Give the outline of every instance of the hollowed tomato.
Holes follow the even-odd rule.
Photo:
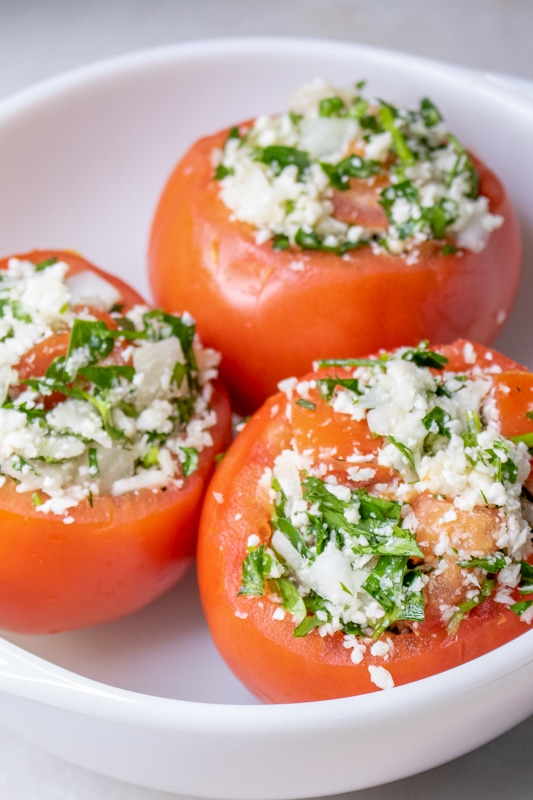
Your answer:
[[[302,454],[321,449],[323,465],[333,458],[340,483],[355,445],[365,467],[380,443],[368,435],[366,423],[352,420],[331,408],[314,391],[311,402],[299,403],[280,392],[267,401],[243,429],[218,467],[207,494],[201,519],[198,558],[199,583],[204,610],[217,648],[237,677],[261,700],[269,702],[295,702],[320,700],[366,693],[378,689],[371,676],[372,667],[384,667],[397,685],[428,677],[482,655],[530,629],[507,604],[495,600],[494,592],[465,615],[459,625],[449,625],[430,612],[409,630],[377,636],[376,642],[388,635],[390,647],[385,661],[370,641],[359,663],[355,663],[341,632],[323,636],[315,629],[302,636],[295,636],[296,623],[290,612],[275,613],[280,603],[277,588],[260,596],[243,595],[243,564],[252,546],[271,544],[273,510],[265,480],[282,450],[297,447]],[[494,382],[494,398],[506,436],[533,436],[533,423],[528,415],[533,406],[533,375],[514,362],[476,345],[470,352],[489,365]],[[449,358],[447,369],[460,372],[471,369],[473,360],[466,361],[464,341],[437,350]],[[369,486],[371,493],[379,494],[379,486],[390,480],[390,468],[381,466]],[[337,380],[346,374],[339,368],[309,374],[304,382],[329,375]]]
[[[216,382],[211,403],[218,419],[211,431],[213,444],[199,451],[197,468],[179,486],[173,482],[162,488],[144,488],[115,496],[108,494],[93,496],[68,509],[68,515],[39,511],[39,504],[47,497],[44,491],[35,503],[35,493],[17,491],[17,483],[7,476],[0,488],[0,628],[26,633],[53,632],[97,624],[129,614],[155,598],[179,580],[191,563],[195,552],[198,518],[206,484],[211,474],[216,454],[224,449],[229,439],[230,409],[226,391],[220,382]],[[78,255],[63,251],[33,251],[18,258],[38,264],[53,257],[68,264],[69,275],[88,270],[96,273],[119,290],[123,313],[145,302],[136,291],[121,280],[94,266]],[[43,341],[21,360],[21,377],[25,379],[42,376],[53,360],[67,352],[69,335],[58,333]],[[53,394],[47,398],[53,405],[63,399]],[[8,258],[0,261],[0,269],[6,269]],[[95,309],[94,317],[101,320],[104,315]]]

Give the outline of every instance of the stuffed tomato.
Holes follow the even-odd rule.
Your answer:
[[[155,598],[182,577],[194,554],[201,501],[216,455],[228,445],[231,419],[227,394],[217,378],[218,353],[202,347],[190,317],[179,317],[149,308],[133,288],[68,251],[38,251],[0,260],[0,628],[24,633],[53,632],[96,624],[128,614]]]
[[[323,364],[302,380],[291,379],[248,422],[220,464],[207,493],[200,526],[198,564],[202,603],[216,646],[232,670],[259,699],[272,702],[314,701],[386,689],[441,672],[485,653],[529,630],[533,619],[532,506],[529,446],[533,446],[533,375],[515,362],[479,345],[460,341],[431,351],[428,347],[403,348],[371,358]]]
[[[360,86],[344,91],[319,81],[296,92],[287,114],[262,117],[197,141],[177,165],[161,195],[153,220],[149,250],[150,279],[156,302],[171,310],[190,309],[206,342],[223,353],[221,369],[240,410],[249,412],[275,391],[279,379],[309,371],[313,358],[354,356],[402,345],[414,346],[423,339],[447,343],[462,337],[489,344],[497,337],[513,303],[519,278],[521,258],[519,228],[509,199],[499,179],[449,132],[437,108],[427,98],[413,111],[378,100],[368,100]]]

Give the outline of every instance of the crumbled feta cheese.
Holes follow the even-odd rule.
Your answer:
[[[374,642],[370,649],[371,656],[385,657],[389,654],[390,646],[388,641],[380,640]]]
[[[379,688],[383,690],[394,688],[394,682],[391,674],[388,670],[381,666],[369,665],[368,669],[369,671],[371,681]]]

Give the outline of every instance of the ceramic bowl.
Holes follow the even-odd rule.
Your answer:
[[[525,719],[533,710],[533,695],[525,689],[533,682],[533,631],[462,667],[418,682],[365,696],[299,705],[260,706],[231,675],[215,651],[201,612],[193,571],[179,586],[145,609],[121,621],[88,630],[46,637],[5,635],[0,641],[0,716],[2,724],[48,750],[95,771],[144,786],[198,796],[236,800],[284,800],[345,792],[392,781],[430,768],[472,750]],[[173,165],[195,138],[256,114],[283,109],[289,90],[319,74],[342,86],[365,77],[375,93],[400,103],[415,104],[426,94],[441,108],[452,130],[503,178],[519,213],[524,234],[525,268],[521,292],[511,318],[496,347],[533,368],[533,330],[529,323],[533,278],[533,222],[531,149],[533,114],[529,85],[392,52],[329,41],[258,39],[204,41],[137,53],[91,66],[39,85],[0,104],[0,185],[2,189],[1,255],[39,248],[74,248],[99,265],[127,279],[148,296],[146,244],[155,202]],[[406,740],[416,740],[416,759],[410,758]]]

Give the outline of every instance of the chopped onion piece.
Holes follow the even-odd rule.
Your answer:
[[[107,311],[122,300],[122,296],[116,287],[100,276],[90,271],[86,270],[75,274],[67,278],[66,280],[71,296],[70,302],[72,306],[81,305],[86,305]]]

